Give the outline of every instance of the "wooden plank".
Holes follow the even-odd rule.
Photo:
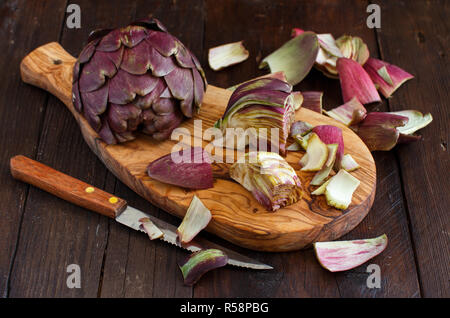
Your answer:
[[[184,251],[163,242],[149,241],[145,234],[136,232],[125,228],[121,225],[111,221],[109,237],[105,260],[101,292],[100,297],[190,297],[192,293],[192,288],[183,285],[181,273],[178,268],[177,259],[186,255]],[[135,19],[142,18],[151,13],[163,23],[171,33],[177,36],[196,56],[200,57],[203,50],[202,44],[203,36],[203,10],[202,1],[195,1],[186,2],[150,1],[137,1],[135,9],[136,13]],[[154,207],[131,190],[118,180],[115,187],[116,194],[127,199],[131,206],[141,209],[149,214],[154,215],[174,224],[180,220]]]
[[[25,211],[21,237],[11,282],[11,297],[96,297],[98,292],[104,253],[107,242],[108,222],[106,218],[63,201],[39,190],[31,188]],[[37,160],[49,165],[56,169],[100,188],[104,187],[107,174],[107,169],[92,153],[83,140],[77,124],[71,115],[53,95],[50,99],[41,136]],[[93,28],[115,24],[121,16],[124,21],[131,18],[125,13],[128,6],[131,15],[134,9],[125,3],[121,7],[117,5],[116,16],[111,11],[105,12],[112,5],[108,1],[100,2],[75,2],[81,6],[82,20],[82,29],[64,29],[61,42],[76,56],[85,43],[88,35]],[[69,289],[66,284],[67,275],[66,269],[69,264],[79,264],[81,272],[81,289]],[[30,87],[31,90],[43,92]],[[61,20],[57,25],[63,25]],[[30,105],[30,109],[36,106]]]
[[[100,297],[189,297],[192,293],[192,288],[183,285],[181,273],[177,265],[177,259],[187,253],[178,248],[158,240],[150,241],[145,233],[131,230],[111,220],[108,243],[105,260],[104,271]],[[152,215],[167,219],[167,213],[159,211],[144,199],[138,196],[125,185],[118,181],[115,193],[119,196],[128,198],[132,206]],[[171,222],[175,221],[173,216]]]
[[[2,183],[0,190],[0,199],[2,203],[0,229],[0,295],[4,297],[8,296],[9,281],[11,267],[15,256],[22,217],[29,186],[14,180],[10,175],[8,162],[10,157],[17,154],[23,154],[34,157],[36,153],[40,129],[41,128],[49,94],[38,90],[23,83],[20,79],[19,64],[24,55],[31,49],[39,45],[58,38],[61,26],[61,21],[64,15],[65,3],[58,1],[3,1],[1,5],[0,16],[1,25],[0,30],[0,47],[3,57],[0,61],[1,76],[0,97],[0,158],[0,176]]]
[[[388,228],[387,234],[391,238],[388,249],[381,255],[374,259],[374,262],[381,258],[380,264],[382,267],[383,286],[382,290],[369,291],[364,290],[365,286],[364,282],[366,277],[364,273],[365,267],[342,274],[335,275],[326,272],[318,266],[311,251],[277,254],[267,254],[243,251],[263,261],[273,264],[277,268],[276,272],[265,273],[259,272],[252,272],[249,277],[249,272],[227,267],[208,274],[195,289],[195,295],[204,296],[241,296],[251,295],[258,296],[270,295],[285,296],[305,296],[316,295],[320,296],[324,295],[335,296],[339,295],[339,290],[343,295],[356,296],[360,295],[371,296],[412,296],[419,295],[415,273],[414,261],[411,254],[411,247],[408,238],[408,231],[405,218],[405,211],[401,195],[398,172],[395,163],[395,158],[390,154],[377,154],[376,158],[379,170],[378,173],[380,180],[378,180],[379,190],[382,186],[382,192],[378,191],[375,203],[374,208],[365,221],[354,231],[346,237],[351,238],[365,237],[378,234],[378,227],[384,228]],[[152,293],[166,296],[181,295],[188,295],[190,290],[179,292],[178,288],[179,278],[176,265],[175,264],[176,254],[183,254],[160,243],[162,247],[159,254],[158,251],[159,245],[157,245],[156,256],[162,258],[154,272],[171,276],[161,276],[159,283],[149,278],[144,279],[144,289],[148,288],[151,282],[153,286]],[[299,21],[312,28],[319,25],[323,30],[317,30],[321,32],[330,30],[328,24],[318,24],[313,18],[317,8],[310,8],[305,15],[307,20],[297,18],[304,15],[300,11],[305,8],[302,4],[298,4],[300,12],[296,11],[292,6],[287,5],[287,9],[285,9],[285,5],[269,4],[267,8],[274,9],[292,10],[298,15],[295,19],[292,17],[287,21],[279,22],[278,27],[290,30],[283,25],[290,23],[293,26],[298,26]],[[339,13],[337,16],[348,19],[348,26],[340,22],[341,30],[338,25],[333,27],[334,32],[338,35],[354,28],[355,21],[348,17],[348,4],[343,3],[343,8],[336,8],[332,10],[328,7],[318,10],[327,18],[331,18],[326,21],[332,21],[332,17]],[[322,82],[325,78],[319,76],[318,72],[313,71],[308,80],[301,84],[302,88],[312,88],[317,89],[321,88]],[[327,87],[325,98],[332,94],[336,97],[330,97],[330,103],[325,104],[328,106],[335,105],[339,102],[339,90],[330,91]],[[124,269],[131,278],[133,274],[143,273],[141,265],[133,265]],[[258,74],[256,68],[250,72],[244,72],[240,73],[239,68],[241,66],[236,66],[235,76],[241,75],[242,80],[248,79],[247,75]],[[361,5],[357,11],[358,22],[364,27],[365,14],[365,8]],[[110,268],[114,268],[115,265],[113,256],[108,260],[110,253],[110,247],[117,246],[112,243],[108,247],[108,253],[105,261],[105,265],[109,263]],[[214,81],[214,73],[208,70],[205,57],[202,62],[209,73],[208,78],[213,84],[219,84],[220,81]],[[141,234],[136,241],[129,241],[132,246],[138,246],[145,241]],[[50,284],[44,281],[50,276],[47,274],[41,276],[40,280],[32,280],[38,284]],[[129,201],[138,207],[147,208],[146,202],[136,203],[132,197]],[[282,43],[280,39],[279,42],[267,47],[265,53],[268,53]],[[131,295],[135,292],[133,289],[133,284],[129,284],[124,295]],[[272,25],[271,20],[264,21],[264,17],[271,16],[267,15],[258,17],[262,20],[260,24]],[[231,76],[229,84],[226,79],[221,82],[225,85],[231,85],[237,83]],[[198,56],[202,52],[206,52],[207,48],[205,44],[205,50],[200,44],[198,53],[191,47]],[[225,34],[228,32],[217,32],[206,38],[217,38],[219,34]],[[223,10],[231,17],[239,11]],[[64,125],[68,124],[71,132],[78,127],[70,127],[70,121],[62,121]],[[108,178],[106,185],[110,187],[114,183],[114,179]],[[109,276],[116,273],[111,271],[109,275],[105,275],[103,283],[108,282]],[[53,162],[57,165],[59,160],[55,158],[50,158],[46,163]],[[336,86],[336,82],[328,82],[322,87]],[[136,247],[132,253],[133,255],[143,251]],[[235,25],[236,33],[242,34],[238,24]],[[368,41],[365,31],[361,33],[354,32],[362,36]],[[259,24],[250,19],[250,23],[254,24],[256,31]],[[121,254],[115,256],[115,260],[118,260],[125,255]],[[175,253],[166,259],[166,248],[168,253]],[[165,287],[165,280],[169,282],[171,288]],[[37,207],[36,212],[49,207]],[[382,223],[386,223],[386,225],[379,225],[380,219],[385,218]],[[83,179],[84,175],[80,169],[79,177]],[[395,272],[391,269],[396,266],[401,265]],[[93,276],[98,276],[95,265]],[[402,291],[403,285],[406,280],[406,290]],[[168,26],[170,30],[173,30],[167,21],[163,20]],[[61,162],[60,169],[67,172]],[[174,19],[171,23],[176,26],[178,22]],[[98,13],[108,16],[109,12],[101,11],[104,13]],[[95,169],[89,169],[91,173],[97,173]],[[281,13],[281,17],[285,19],[286,13]],[[115,241],[122,242],[118,235]],[[72,164],[68,169],[73,169],[78,171],[78,168],[74,169]],[[386,110],[384,104],[379,110]],[[119,191],[123,185],[118,185],[117,190]],[[148,264],[145,259],[138,261]],[[228,293],[222,289],[229,287]],[[31,240],[28,236],[22,240]],[[61,142],[60,137],[54,142]],[[221,31],[224,25],[229,25],[229,24],[221,24]],[[151,258],[151,249],[149,254],[145,254]],[[53,293],[47,292],[43,294],[51,295]],[[59,220],[56,225],[60,226],[61,222]],[[411,274],[412,278],[407,276],[406,273]],[[229,71],[224,71],[220,74],[225,74]],[[392,205],[398,209],[396,210],[392,209]],[[32,294],[37,295],[36,289]],[[392,237],[395,239],[393,247]],[[60,283],[64,283],[65,279],[62,279]],[[249,5],[242,6],[248,9]],[[61,105],[58,103],[51,107]],[[83,158],[90,155],[86,153]],[[220,18],[216,21],[219,25]],[[103,234],[105,229],[100,229]],[[328,6],[334,6],[334,4],[328,4]],[[258,10],[254,10],[257,14],[259,14]],[[80,42],[78,49],[82,47]],[[370,46],[373,52],[374,46]],[[30,114],[28,108],[26,114]],[[377,210],[377,216],[373,214]],[[73,53],[79,52],[74,49]],[[237,24],[243,22],[235,21]],[[89,30],[83,29],[85,33]],[[180,37],[187,44],[186,40]],[[211,10],[207,10],[208,15]],[[100,170],[100,166],[95,165]],[[100,185],[103,180],[99,180]],[[397,225],[392,226],[392,222]],[[357,231],[361,228],[361,233]],[[393,258],[395,262],[390,262]],[[57,292],[61,295],[61,290]],[[169,273],[168,267],[172,272]],[[338,282],[333,283],[336,279]],[[346,292],[342,293],[345,288]],[[70,216],[76,212],[72,212]],[[249,9],[256,9],[252,7]]]
[[[195,297],[372,297],[407,297],[420,295],[401,190],[400,178],[393,153],[374,154],[377,165],[377,191],[374,205],[370,213],[357,228],[342,239],[353,239],[371,237],[386,233],[391,240],[385,252],[373,259],[370,263],[378,264],[381,269],[382,289],[367,289],[366,280],[369,274],[365,272],[368,263],[346,273],[332,274],[321,268],[316,260],[312,250],[288,253],[266,254],[254,252],[245,252],[249,255],[274,266],[274,270],[265,272],[245,271],[227,267],[207,274],[194,288]],[[289,39],[291,28],[297,27],[322,33],[331,32],[337,37],[345,33],[349,33],[360,36],[365,40],[373,54],[377,55],[377,45],[374,33],[365,26],[365,10],[368,3],[348,1],[320,3],[302,2],[276,2],[206,1],[205,53],[209,47],[233,41],[244,40],[251,55],[247,61],[223,71],[215,72],[206,67],[207,77],[210,83],[226,87],[262,74],[257,68],[259,58],[264,57]],[[328,79],[314,69],[303,82],[298,85],[299,90],[325,90],[324,103],[327,110],[342,103],[338,81]],[[369,109],[386,110],[386,103]]]
[[[450,8],[447,1],[410,1],[406,2],[387,2],[382,4],[381,25],[378,34],[383,59],[400,67],[415,75],[415,78],[404,84],[389,101],[390,110],[417,109],[424,113],[430,112],[434,120],[429,126],[418,132],[422,136],[422,140],[416,143],[399,147],[395,150],[399,160],[404,194],[406,198],[411,230],[419,272],[422,293],[423,297],[450,297],[450,287],[448,280],[450,273],[450,251],[449,236],[450,224],[448,214],[450,181],[447,176],[450,169],[450,162],[448,153],[449,127],[450,116],[448,111],[449,89],[448,75],[450,72],[448,55],[450,42],[448,37]]]
[[[49,194],[35,188],[31,188],[27,201],[17,255],[12,274],[11,285],[11,297],[92,297],[96,296],[107,232],[107,222],[106,218],[61,200]],[[103,188],[106,171],[101,162],[92,157],[90,151],[85,145],[72,118],[62,111],[60,102],[54,99],[49,103],[38,153],[37,160],[99,188]],[[81,289],[69,289],[65,283],[68,275],[66,269],[69,264],[78,264],[81,269]]]
[[[372,204],[375,193],[375,164],[371,154],[362,141],[352,130],[327,116],[322,115],[302,107],[295,115],[296,120],[307,118],[312,125],[332,124],[341,128],[346,150],[362,167],[353,173],[361,182],[353,195],[352,205],[344,211],[330,208],[323,197],[311,198],[308,191],[311,178],[307,173],[300,173],[299,177],[304,188],[304,199],[290,206],[286,206],[275,213],[264,211],[257,213],[261,206],[248,191],[235,182],[227,180],[216,180],[213,188],[194,192],[213,213],[213,219],[209,224],[207,230],[236,244],[256,250],[273,251],[289,251],[303,248],[318,240],[336,239],[353,229],[367,214]],[[69,109],[79,124],[85,140],[92,150],[118,178],[143,197],[172,214],[183,217],[191,201],[194,191],[187,192],[178,187],[165,184],[148,178],[146,170],[149,163],[170,152],[177,143],[171,140],[157,142],[144,135],[137,136],[135,140],[119,145],[107,145],[98,141],[98,136],[83,117],[74,109],[71,101],[71,74],[75,59],[63,50],[59,44],[53,42],[40,47],[29,54],[21,63],[22,77],[25,81],[46,89],[56,95]],[[231,92],[228,90],[209,85],[203,100],[203,110],[196,118],[202,121],[203,128],[211,127],[224,111]],[[300,153],[290,152],[285,160],[299,170]],[[188,138],[195,135],[193,120],[183,122],[180,127],[189,130]],[[57,66],[54,65],[53,60],[63,61]],[[207,146],[210,141],[204,141],[202,145]]]

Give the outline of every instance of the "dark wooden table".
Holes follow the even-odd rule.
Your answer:
[[[381,29],[369,29],[366,25],[368,1],[245,1],[223,0],[98,1],[76,0],[81,8],[81,29],[69,29],[66,25],[68,1],[6,0],[0,4],[0,177],[0,290],[2,297],[450,297],[449,161],[448,146],[450,117],[447,103],[449,99],[449,5],[447,1],[381,1]],[[19,63],[26,54],[38,46],[53,41],[58,41],[73,55],[77,56],[92,29],[123,25],[151,13],[157,17],[194,52],[201,61],[211,84],[226,87],[262,74],[258,61],[290,38],[291,28],[296,27],[339,36],[346,33],[363,37],[372,55],[397,65],[414,74],[415,78],[400,88],[391,99],[368,109],[382,111],[412,109],[433,113],[434,122],[421,131],[422,141],[385,152],[374,152],[377,168],[377,191],[373,208],[363,222],[342,239],[368,238],[386,233],[390,239],[387,249],[368,263],[350,271],[332,274],[320,267],[312,250],[283,253],[263,253],[232,247],[239,251],[274,266],[273,271],[250,271],[228,266],[209,273],[194,287],[184,286],[176,261],[186,253],[161,242],[151,242],[142,234],[13,179],[9,171],[9,159],[14,155],[23,154],[124,198],[132,205],[176,224],[179,220],[153,206],[134,193],[112,175],[87,147],[72,116],[56,98],[41,90],[20,82]],[[210,47],[243,39],[252,55],[243,63],[219,72],[212,71],[207,65],[207,52]],[[314,69],[297,88],[301,90],[323,90],[326,110],[342,103],[338,80],[327,79]],[[68,264],[79,264],[81,271],[81,288],[69,289],[66,284]],[[381,267],[381,288],[368,289],[366,268],[371,263]],[[232,245],[206,234],[211,240]]]

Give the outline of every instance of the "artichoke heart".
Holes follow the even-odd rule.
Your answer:
[[[242,162],[239,161],[233,164],[230,169],[230,177],[251,192],[257,201],[270,211],[275,211],[282,207],[293,204],[301,199],[302,195],[302,189],[300,180],[295,171],[279,154],[271,152],[263,152],[249,152],[243,158]]]

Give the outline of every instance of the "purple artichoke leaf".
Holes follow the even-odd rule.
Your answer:
[[[421,139],[421,136],[419,135],[412,135],[400,133],[397,142],[399,144],[409,143],[417,141]]]
[[[322,113],[322,102],[323,92],[319,91],[303,91],[302,93],[303,97],[303,101],[301,107],[314,111],[320,114]]]
[[[152,74],[157,77],[160,77],[165,76],[170,73],[175,69],[177,68],[176,64],[174,62],[172,57],[166,57],[153,48],[149,48],[149,67],[152,71]]]
[[[147,34],[146,28],[139,26],[130,25],[126,27],[121,29],[120,38],[122,43],[126,46],[130,48],[133,48],[140,43],[146,38]]]
[[[130,131],[136,131],[141,123],[141,117],[139,116],[135,118],[132,118],[128,119],[127,124],[127,130]]]
[[[113,103],[120,104],[125,104],[133,101],[137,94],[141,96],[145,96],[151,93],[159,83],[159,79],[152,76],[146,74],[139,76],[130,74],[123,70],[119,70],[118,74],[110,81],[110,90],[109,101]]]
[[[314,127],[313,127],[312,131],[317,135],[322,142],[328,145],[334,144],[338,144],[338,146],[336,158],[336,162],[339,163],[342,158],[344,154],[344,142],[343,138],[342,129],[338,127],[331,125],[319,125]]]
[[[128,73],[127,79],[129,87],[135,94],[133,95],[137,94],[141,96],[145,96],[153,91],[157,84],[159,79],[152,76],[148,74],[145,74],[140,76],[129,74]]]
[[[159,131],[152,134],[152,138],[158,141],[162,141],[168,139],[170,137],[172,130],[168,129],[170,130]]]
[[[347,126],[352,126],[357,124],[361,122],[367,116],[367,111],[365,107],[360,103],[356,97],[353,97],[351,100],[339,106],[328,111],[324,111],[325,114],[343,123]]]
[[[92,58],[89,63],[83,66],[80,76],[79,84],[79,88],[81,92],[89,92],[97,89],[101,87],[105,82],[105,76],[112,77],[118,72],[113,62],[102,52],[97,52]]]
[[[314,127],[310,124],[304,121],[296,121],[291,125],[290,136],[293,137],[294,137],[298,135],[303,136],[310,132],[313,128]]]
[[[236,93],[248,91],[256,89],[266,89],[282,91],[288,93],[292,92],[292,85],[284,81],[275,78],[267,77],[266,78],[254,79],[256,80],[246,82],[236,88],[234,92]]]
[[[101,87],[105,83],[105,79],[103,74],[91,64],[86,64],[88,65],[85,65],[80,75],[80,78],[78,82],[79,84],[79,88],[81,92],[88,92],[93,91]]]
[[[167,129],[172,123],[173,122],[178,120],[181,119],[183,119],[175,113],[168,113],[170,114],[165,114],[157,115],[155,118],[154,125],[155,123],[155,128],[160,131],[163,130]]]
[[[122,133],[131,129],[128,129],[127,121],[131,119],[132,120],[136,120],[140,117],[141,109],[137,107],[132,104],[122,105],[111,104],[109,108],[108,117],[108,121],[110,126],[115,132]]]
[[[378,151],[376,150],[386,151],[390,150],[397,144],[399,137],[399,132],[395,128],[371,126],[369,125],[365,125],[358,128],[358,136],[362,139],[369,149],[371,151]]]
[[[145,125],[149,125],[147,124],[153,123],[153,121],[156,115],[151,107],[150,109],[146,109],[142,111],[141,115],[142,123]]]
[[[179,65],[185,68],[194,68],[196,67],[191,57],[191,56],[185,47],[180,43],[182,42],[177,41],[178,50],[175,54],[175,57]]]
[[[162,93],[161,92],[160,98],[170,98],[174,97],[171,93],[169,88],[167,85],[166,87]]]
[[[79,77],[80,68],[80,64],[79,60],[77,60],[74,66],[73,71],[72,84],[73,84],[78,81]]]
[[[406,125],[410,118],[404,116],[383,112],[372,112],[367,114],[366,118],[361,122],[357,128],[357,134],[366,144],[370,151],[378,151],[376,150],[386,151],[391,150],[398,142],[400,133],[396,128]],[[402,140],[404,141],[407,139],[402,136]],[[411,139],[407,140],[411,142]]]
[[[176,42],[176,40],[169,34],[165,32],[153,31],[151,31],[146,39],[150,44],[150,46],[153,46],[158,52],[166,57],[169,57],[174,54],[177,53],[178,48]]]
[[[287,93],[292,93],[292,85],[286,82],[273,78],[262,78],[252,81],[250,81],[239,86],[235,90],[233,95],[238,99],[245,94],[251,93],[249,91],[264,90],[272,90],[279,91]]]
[[[213,177],[211,163],[210,165],[211,160],[207,152],[200,147],[195,147],[168,154],[150,163],[147,169],[148,175],[152,178],[161,182],[186,188],[197,189],[205,189],[213,187]]]
[[[178,108],[177,110],[171,113],[161,114],[155,117],[154,122],[154,127],[159,131],[152,133],[152,137],[157,140],[164,140],[169,138],[173,130],[179,126],[185,118]]]
[[[178,106],[174,100],[173,99],[165,98],[161,98],[156,100],[153,104],[152,108],[155,113],[159,115],[172,113],[176,111]]]
[[[99,132],[98,133],[102,140],[108,144],[116,144],[117,142],[117,141],[112,132],[106,119],[103,119],[102,122],[102,126]]]
[[[339,74],[342,96],[345,103],[349,102],[352,98],[356,97],[361,104],[368,104],[382,101],[375,86],[370,77],[361,65],[357,62],[351,59],[343,58],[338,58],[336,66]]]
[[[250,96],[251,93],[255,93],[261,90],[274,91],[272,90],[288,93],[292,92],[292,86],[289,84],[280,80],[275,79],[271,78],[263,78],[257,79],[252,81],[246,82],[236,88],[231,96],[224,114],[227,114],[232,106],[236,104],[238,100],[244,96]]]
[[[369,58],[364,65],[365,70],[369,75],[372,80],[375,84],[378,90],[382,93],[384,97],[389,98],[404,82],[415,77],[413,75],[405,71],[399,67],[375,58]]]
[[[191,118],[193,117],[194,113],[194,104],[193,106],[194,95],[193,88],[192,88],[189,93],[188,97],[180,102],[180,107],[182,112],[186,117]],[[193,86],[193,81],[192,84]]]
[[[171,72],[165,76],[165,80],[169,88],[172,95],[176,98],[180,100],[187,99],[192,92],[193,88],[193,78],[190,69],[176,68]]]
[[[124,47],[119,47],[121,48],[117,50],[112,52],[104,52],[104,53],[111,61],[115,66],[117,71],[120,67],[120,65],[122,61],[124,49]]]
[[[122,59],[123,51],[122,49],[112,52],[102,52],[100,51],[96,52],[90,64],[97,63],[97,65],[104,74],[110,78],[114,76],[117,72],[118,67],[120,64]]]
[[[93,55],[96,49],[95,45],[96,41],[90,41],[83,49],[80,53],[78,58],[78,62],[81,64],[85,63],[89,61]]]
[[[230,99],[230,103],[233,98],[233,104],[227,109],[223,117],[224,120],[231,114],[233,114],[243,108],[253,104],[261,105],[266,106],[272,106],[278,108],[283,108],[289,95],[289,94],[279,91],[256,91],[258,92],[251,93],[247,95],[244,95],[241,99],[234,101],[233,96]]]
[[[82,109],[82,103],[80,94],[78,86],[78,83],[74,83],[72,89],[72,101],[74,106],[77,111],[81,113]]]
[[[121,34],[120,30],[117,29],[112,31],[103,37],[97,46],[97,50],[99,51],[110,52],[118,50],[121,46]]]
[[[129,85],[133,82],[130,79],[131,75],[125,71],[119,69],[116,75],[109,82],[109,94],[108,101],[114,104],[119,104],[123,105],[133,101],[136,95],[133,90],[133,88]]]
[[[186,259],[179,263],[179,266],[182,273],[185,285],[191,286],[195,284],[205,273],[211,270],[222,267],[226,265],[228,261],[228,257],[222,251],[214,249],[206,249],[190,254]]]
[[[208,85],[204,71],[200,64],[200,63],[193,53],[187,49],[188,51],[191,55],[192,61],[194,62],[194,66],[195,64],[197,70],[200,74],[203,80],[204,87],[204,91],[206,91]]]
[[[203,72],[203,69],[200,63],[194,54],[188,49],[187,49],[190,54],[192,58],[192,60],[194,63],[194,64],[198,70]],[[206,79],[205,80],[206,82]],[[206,86],[206,83],[205,84]]]
[[[105,36],[111,32],[113,30],[111,29],[98,29],[91,31],[88,37],[88,42],[90,42],[96,40],[97,40],[97,43]]]
[[[115,105],[120,107],[120,112],[126,116],[126,118],[132,118],[134,119],[139,117],[142,112],[142,111],[138,106],[137,108],[134,104],[130,103],[131,104],[123,105]]]
[[[85,118],[89,124],[96,132],[100,131],[101,127],[101,123],[100,119],[98,115],[93,113],[89,107],[84,107],[83,110],[83,114]]]
[[[123,56],[122,63],[120,67],[124,70],[131,74],[140,75],[145,74],[150,67],[150,58],[149,51],[150,49],[146,41],[143,41],[131,49],[125,49]]]
[[[388,237],[384,234],[375,238],[358,240],[342,241],[318,242],[313,244],[315,253],[320,265],[331,272],[339,272],[349,270],[361,265],[382,252],[386,247],[388,243]]]
[[[145,127],[144,125],[142,132],[149,135],[152,135],[158,131],[156,130],[155,125],[153,119],[151,122],[147,123],[145,123]]]
[[[136,138],[133,133],[129,132],[125,132],[123,133],[118,133],[114,134],[117,140],[121,143],[133,140]]]
[[[168,88],[167,87],[165,83],[161,78],[157,78],[157,82],[154,88],[150,93],[145,95],[146,96],[137,96],[134,102],[134,104],[142,109],[146,109],[152,106],[153,102],[160,97],[162,97],[161,95],[164,90]]]
[[[372,126],[378,125],[393,128],[406,125],[409,120],[408,117],[390,113],[384,112],[371,112],[367,114],[366,118],[362,121],[360,126],[369,125],[374,125]]]
[[[107,116],[109,125],[112,130],[117,133],[121,133],[126,131],[127,129],[127,123],[126,118],[125,116],[121,116],[120,109],[120,105],[116,105],[112,104],[109,108]]]
[[[105,112],[107,107],[108,93],[108,85],[104,85],[99,89],[95,91],[89,92],[81,92],[82,101],[84,105],[84,107],[89,109],[92,114],[99,115]]]
[[[157,19],[150,16],[149,17],[138,20],[130,24],[140,26],[156,31],[160,31],[167,32],[167,30],[165,26]]]
[[[196,107],[199,108],[202,102],[204,94],[204,85],[203,80],[200,74],[196,69],[191,69],[192,73],[194,82],[194,102]]]

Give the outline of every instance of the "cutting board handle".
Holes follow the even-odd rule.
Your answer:
[[[72,80],[73,68],[77,58],[72,57],[58,42],[51,42],[37,48],[24,57],[20,65],[21,76],[23,81],[27,83],[43,89],[51,93],[63,102],[72,114],[78,123],[81,131],[85,140],[94,153],[108,165],[103,158],[99,144],[102,142],[98,135],[90,126],[87,122],[75,109],[72,102]]]
[[[22,61],[20,65],[21,76],[23,81],[46,90],[54,95],[58,98],[73,112],[71,93],[72,89],[72,72],[76,59],[67,52],[63,48],[58,42],[52,42],[37,48],[27,55]]]
[[[30,184],[72,203],[103,215],[113,218],[117,217],[125,208],[128,205],[126,201],[72,177],[51,168],[43,164],[21,155],[10,158],[10,165],[11,173],[14,178]]]

